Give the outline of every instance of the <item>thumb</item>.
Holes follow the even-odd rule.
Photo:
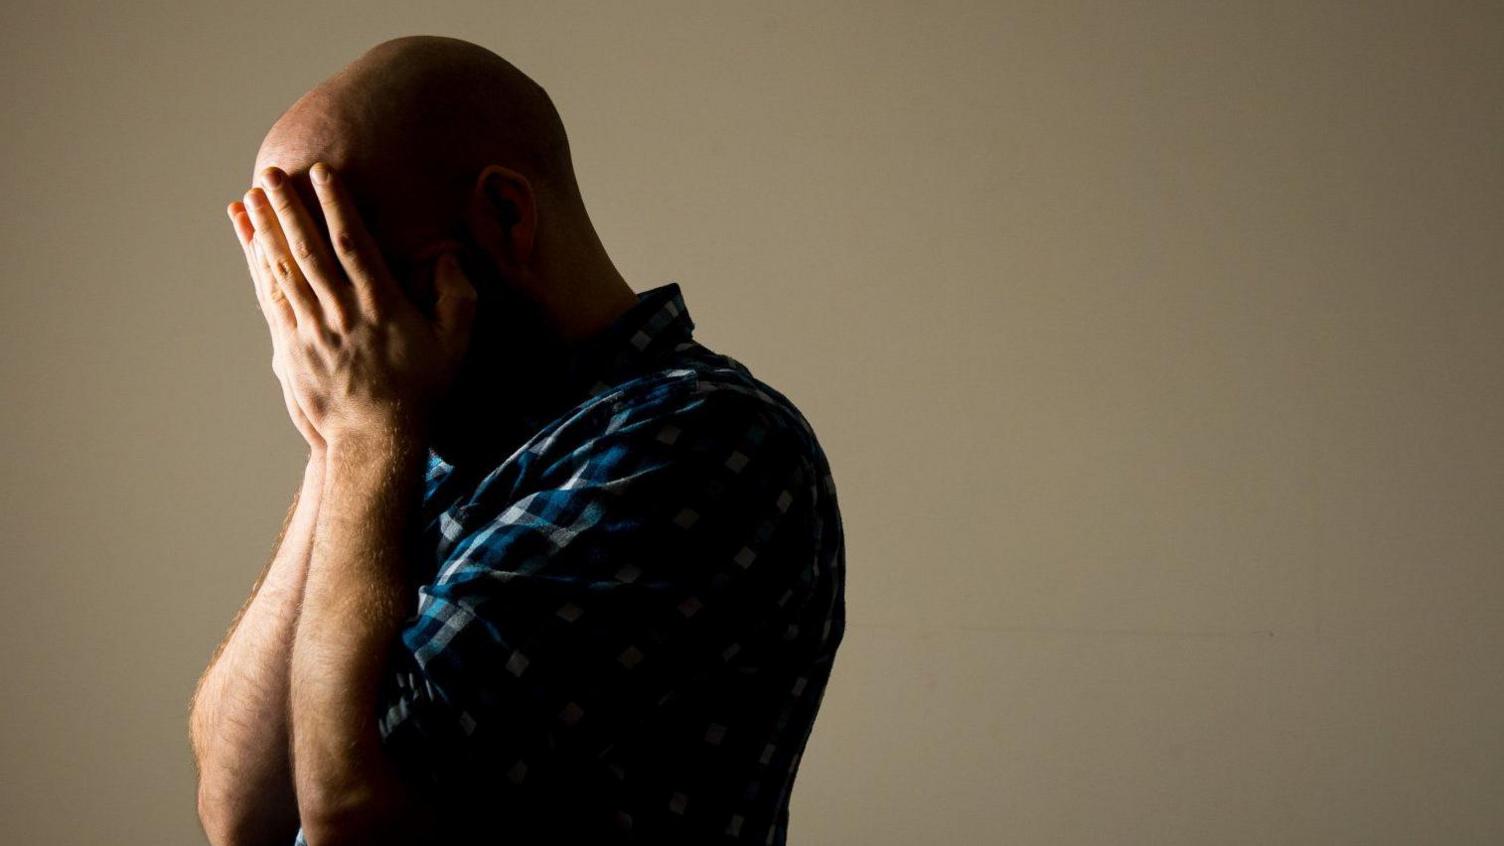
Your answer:
[[[452,253],[444,253],[436,263],[435,276],[435,291],[436,297],[434,309],[436,328],[442,343],[453,353],[461,353],[467,344],[477,305],[477,292]]]

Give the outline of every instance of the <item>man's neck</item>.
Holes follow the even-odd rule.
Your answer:
[[[596,284],[591,294],[571,301],[559,296],[569,307],[546,303],[540,304],[551,325],[546,349],[530,349],[527,360],[476,360],[468,380],[456,386],[455,402],[442,411],[443,422],[435,431],[430,444],[436,454],[459,472],[497,464],[531,435],[528,424],[542,412],[551,411],[573,398],[566,395],[582,386],[567,384],[571,366],[584,348],[604,333],[640,300],[618,275],[613,286]],[[496,350],[500,359],[509,359],[516,351]]]
[[[636,294],[614,268],[609,265],[599,273],[579,277],[577,282],[550,282],[540,294],[543,300],[540,304],[546,314],[557,337],[569,348],[577,348],[609,327],[639,301]]]

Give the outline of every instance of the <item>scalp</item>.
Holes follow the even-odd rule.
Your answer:
[[[280,116],[261,143],[252,174],[253,182],[263,166],[275,163],[289,171],[323,160],[352,175],[352,182],[388,185],[416,182],[447,192],[467,190],[471,179],[488,164],[501,164],[525,175],[542,203],[562,212],[573,212],[580,202],[563,122],[545,90],[510,62],[478,44],[445,36],[413,35],[378,43],[298,99]]]

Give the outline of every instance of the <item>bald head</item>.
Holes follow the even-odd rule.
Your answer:
[[[455,38],[423,35],[392,39],[375,46],[301,97],[279,117],[260,145],[251,177],[254,183],[269,164],[283,168],[310,202],[315,198],[305,174],[315,161],[325,161],[342,173],[367,222],[392,257],[406,260],[442,243],[455,226],[477,176],[487,165],[501,165],[521,173],[530,184],[540,220],[555,231],[589,226],[573,171],[564,125],[545,90],[504,58],[478,45]]]

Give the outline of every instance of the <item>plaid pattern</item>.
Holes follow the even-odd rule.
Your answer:
[[[843,534],[830,467],[808,423],[786,397],[754,378],[743,365],[698,343],[677,282],[638,294],[639,303],[567,364],[559,398],[526,417],[527,437],[506,459],[476,480],[465,480],[430,451],[424,500],[423,562],[432,568],[395,646],[376,710],[383,742],[407,779],[442,810],[445,827],[433,843],[785,843],[790,792],[845,628]]]

